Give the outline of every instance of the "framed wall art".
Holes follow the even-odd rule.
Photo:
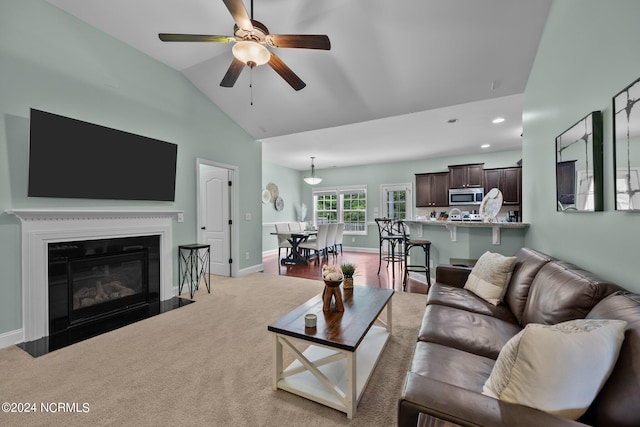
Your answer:
[[[615,209],[623,211],[640,211],[640,77],[613,97],[613,132],[614,166],[615,175],[614,177]]]
[[[557,211],[568,212],[591,212],[603,210],[603,146],[602,115],[601,111],[594,111],[580,120],[556,138],[556,205]]]

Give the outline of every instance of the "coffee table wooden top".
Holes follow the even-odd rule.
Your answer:
[[[322,294],[318,295],[285,315],[267,327],[269,331],[349,351],[355,351],[362,340],[391,298],[395,290],[390,289],[384,289],[361,286],[354,286],[353,290],[342,290],[345,312],[323,312]],[[304,318],[305,314],[317,314],[317,328],[305,328]]]

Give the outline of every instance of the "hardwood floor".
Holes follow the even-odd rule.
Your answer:
[[[338,265],[345,263],[351,263],[356,265],[356,274],[354,278],[354,284],[382,288],[388,288],[402,291],[403,271],[399,268],[399,264],[395,264],[395,278],[392,273],[392,266],[383,261],[378,275],[379,253],[347,252],[336,254],[330,254],[319,262],[312,260],[306,265],[280,265],[277,254],[263,257],[264,274],[276,274],[313,279],[322,280],[321,268],[323,264]],[[406,291],[414,293],[427,294],[428,286],[421,282],[409,278]]]

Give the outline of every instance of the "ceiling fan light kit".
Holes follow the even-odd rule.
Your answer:
[[[251,68],[263,65],[269,62],[271,55],[267,48],[261,44],[253,41],[240,41],[235,44],[232,49],[232,52],[235,58],[236,58]]]
[[[294,48],[330,50],[331,46],[328,36],[324,35],[276,35],[270,34],[266,26],[258,21],[253,20],[253,1],[251,1],[251,19],[249,16],[242,0],[222,0],[235,21],[234,37],[229,36],[207,35],[160,33],[158,38],[165,42],[203,42],[226,43],[235,41],[232,51],[234,58],[220,84],[224,87],[233,87],[245,65],[251,68],[262,65],[268,64],[296,91],[307,86],[283,61],[267,48],[267,46],[278,48]]]
[[[304,181],[308,184],[311,185],[315,185],[319,184],[322,180],[322,178],[318,177],[315,176],[315,170],[314,161],[315,157],[311,157],[311,175],[306,177],[304,177]]]

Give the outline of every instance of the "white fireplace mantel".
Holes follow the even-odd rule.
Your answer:
[[[22,239],[22,289],[24,341],[32,341],[48,335],[48,243],[152,235],[160,235],[160,255],[161,259],[160,296],[161,301],[172,298],[177,293],[173,285],[172,234],[173,217],[181,218],[183,211],[173,210],[92,210],[70,209],[61,210],[51,209],[15,209],[4,211],[21,219]]]

